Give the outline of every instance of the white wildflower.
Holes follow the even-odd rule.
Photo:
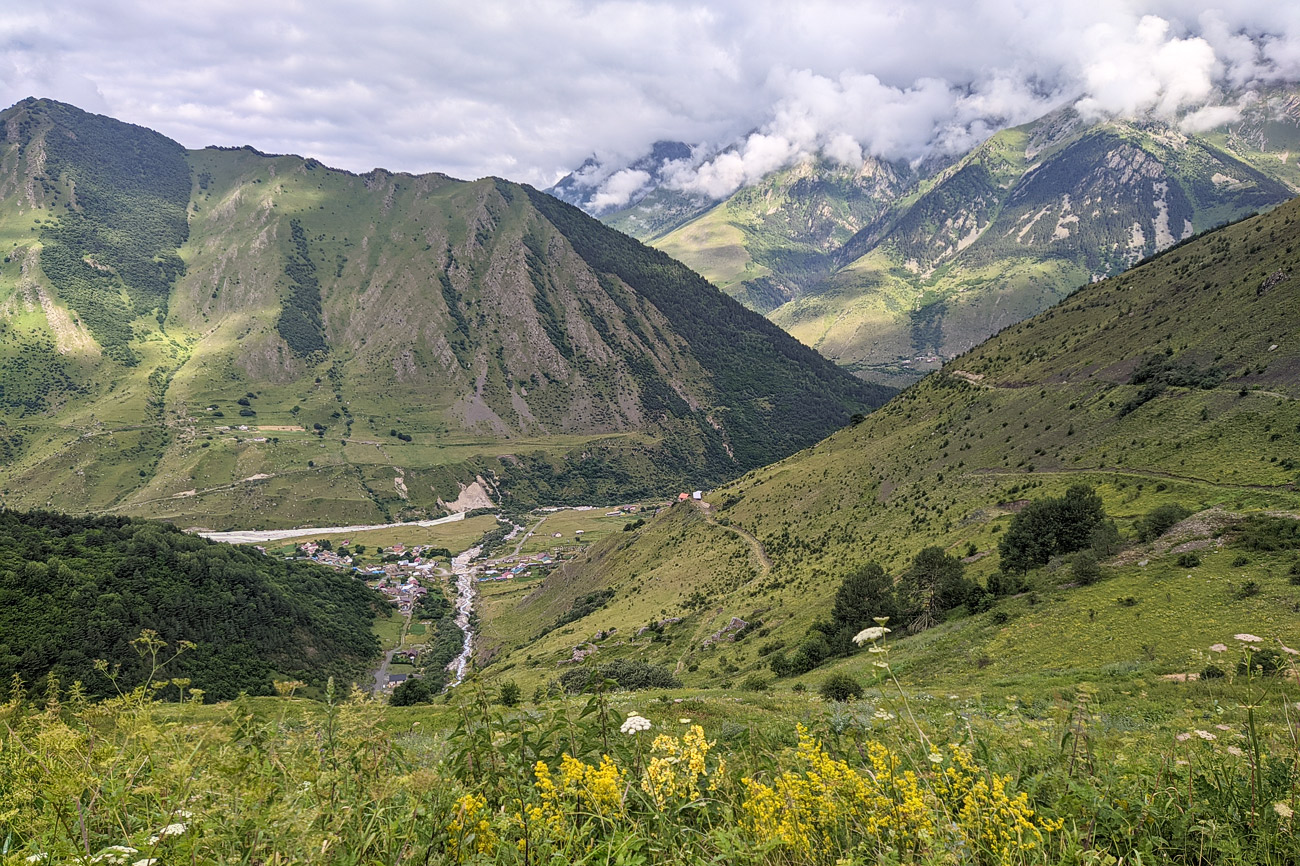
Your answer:
[[[183,823],[173,823],[166,826],[159,831],[159,835],[164,837],[166,836],[179,835],[185,832],[187,826]]]
[[[1283,644],[1279,644],[1281,650],[1286,653],[1295,656],[1300,656],[1300,651],[1289,647]]]
[[[24,862],[33,863],[38,863],[48,859],[48,854],[44,852],[39,852],[27,856]]]
[[[854,643],[861,646],[869,642],[874,642],[881,639],[892,630],[882,625],[882,626],[869,627],[861,631],[852,638]]]
[[[883,709],[877,709],[874,714],[875,718],[885,721],[894,720],[895,715]]]
[[[1217,643],[1209,647],[1211,652],[1221,653],[1227,651],[1227,646],[1222,643]]]
[[[1224,724],[1216,724],[1215,727],[1216,729],[1224,731],[1228,731],[1232,730],[1231,726]]]
[[[1294,810],[1287,804],[1282,802],[1278,802],[1273,805],[1274,810],[1281,818],[1290,819],[1294,814]]]
[[[629,716],[620,727],[620,731],[625,734],[634,735],[638,732],[648,730],[652,727],[652,723],[647,719],[633,712]]]
[[[1210,741],[1217,739],[1216,735],[1207,731],[1199,729],[1195,729],[1194,733],[1203,740]]]
[[[1228,746],[1226,750],[1228,753],[1236,757],[1240,757],[1244,756],[1244,752],[1240,748],[1236,746]]]
[[[157,858],[143,858],[136,861],[131,866],[157,866],[161,861]]]
[[[1181,732],[1175,735],[1176,740],[1180,742],[1184,742],[1190,739],[1191,733]]]
[[[1247,643],[1261,643],[1264,641],[1261,637],[1248,633],[1240,633],[1234,635],[1234,639]]]
[[[138,850],[130,846],[118,845],[114,845],[106,848],[90,859],[92,863],[106,862],[112,866],[119,866],[126,863],[128,857],[133,854],[138,853]]]
[[[690,724],[692,720],[691,718],[679,718],[679,723],[684,725],[686,724]]]
[[[931,763],[938,764],[942,763],[944,759],[943,755],[937,751],[933,751],[928,754],[928,759]]]

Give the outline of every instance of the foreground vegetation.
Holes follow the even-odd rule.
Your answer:
[[[0,715],[0,855],[5,863],[692,863],[1115,863],[1282,864],[1300,857],[1291,822],[1300,792],[1294,666],[1267,676],[1258,664],[1265,649],[1290,660],[1295,651],[1244,633],[1204,648],[1226,665],[1225,677],[1196,685],[1151,684],[1137,700],[1122,684],[1079,684],[1051,695],[975,699],[904,691],[892,674],[886,628],[859,638],[872,646],[876,674],[860,699],[842,703],[797,694],[598,693],[585,698],[538,698],[528,709],[500,710],[481,686],[468,688],[442,706],[386,709],[355,692],[346,698],[330,683],[324,702],[246,698],[214,706],[154,702],[165,668],[137,689],[98,704],[53,682],[29,697],[18,682]]]

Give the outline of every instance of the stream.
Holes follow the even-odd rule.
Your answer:
[[[453,558],[452,563],[452,570],[456,577],[457,596],[455,602],[456,614],[454,620],[463,633],[463,646],[461,652],[446,668],[454,673],[453,678],[446,688],[450,689],[463,681],[473,650],[473,633],[469,623],[476,589],[475,569],[470,564],[482,551],[482,546],[475,546]],[[502,541],[509,541],[526,528],[512,523],[512,530]]]

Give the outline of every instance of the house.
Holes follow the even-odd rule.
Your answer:
[[[679,494],[678,499],[679,502],[685,502],[690,498],[690,494],[686,493],[687,492],[683,492]]]
[[[702,499],[702,490],[695,490],[692,494],[692,498],[697,501]]]

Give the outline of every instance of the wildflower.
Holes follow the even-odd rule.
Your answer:
[[[1287,804],[1282,802],[1276,802],[1273,806],[1274,811],[1282,818],[1289,819],[1293,817],[1295,811]]]
[[[1193,732],[1203,740],[1210,741],[1217,739],[1216,735],[1204,730],[1197,729]]]
[[[1290,655],[1296,656],[1300,656],[1300,650],[1298,650],[1291,648],[1279,643],[1279,646],[1282,651]]]
[[[874,714],[875,718],[885,721],[894,720],[895,715],[883,709],[877,709]]]
[[[118,845],[114,845],[106,848],[91,858],[91,863],[96,863],[105,862],[114,866],[119,866],[126,863],[127,857],[138,852],[138,850],[130,846]]]
[[[882,625],[868,628],[861,631],[852,638],[854,643],[861,646],[868,642],[874,642],[879,640],[892,630]]]
[[[143,858],[136,861],[131,866],[155,866],[161,862],[158,858]]]
[[[943,762],[944,758],[942,754],[936,751],[928,753],[928,759],[931,763],[938,764]]]
[[[682,724],[690,724],[692,720],[689,718],[679,718],[679,723]]]
[[[1264,641],[1261,637],[1247,633],[1240,633],[1233,636],[1235,639],[1247,643],[1260,643]]]
[[[625,734],[634,735],[638,732],[648,730],[652,727],[652,723],[647,719],[635,713],[631,713],[621,726],[620,731]]]
[[[1218,724],[1214,726],[1216,729],[1224,731],[1231,731],[1231,726],[1223,724]]]
[[[1176,735],[1176,739],[1180,742],[1184,742],[1190,739],[1191,733],[1181,732]]]
[[[1216,643],[1209,647],[1210,651],[1220,653],[1227,651],[1227,646],[1222,643]]]
[[[1226,750],[1228,753],[1236,757],[1240,757],[1244,756],[1244,752],[1240,748],[1236,746],[1228,746]]]
[[[25,862],[32,863],[38,863],[48,859],[48,854],[44,852],[39,852],[28,856],[25,858]]]

